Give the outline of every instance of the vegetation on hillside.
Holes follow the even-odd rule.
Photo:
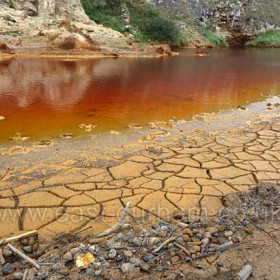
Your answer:
[[[249,46],[253,46],[255,47],[259,46],[276,47],[280,47],[280,30],[270,30],[260,34],[252,41],[248,43]]]
[[[208,40],[213,46],[222,47],[228,47],[228,45],[226,41],[222,38],[215,34],[211,29],[212,28],[206,28],[205,32],[205,36]]]
[[[134,35],[135,39],[142,41],[149,41],[149,40],[161,43],[167,43],[178,46],[186,43],[186,40],[179,29],[172,20],[169,19],[167,15],[157,8],[144,1],[135,3],[129,2],[126,3],[125,0],[106,0],[105,2],[101,0],[81,0],[87,14],[89,15],[91,19],[98,23],[111,28],[120,32],[129,32]],[[128,23],[124,20],[123,15],[127,13],[130,17],[130,22]]]

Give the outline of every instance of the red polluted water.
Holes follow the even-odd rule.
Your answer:
[[[129,58],[109,59],[89,59],[71,60],[38,58],[34,59],[19,59],[0,61],[0,115],[5,116],[6,120],[0,122],[0,140],[7,140],[17,133],[35,138],[54,137],[66,132],[77,134],[86,133],[79,128],[79,124],[94,124],[98,126],[90,133],[100,133],[112,130],[124,131],[130,123],[138,123],[144,125],[150,122],[163,120],[189,118],[197,113],[208,112],[235,107],[239,105],[264,99],[265,95],[271,94],[276,95],[280,93],[280,49],[227,49],[225,50],[210,50],[208,57],[194,57],[194,50],[181,50],[179,56],[157,59],[133,59]]]

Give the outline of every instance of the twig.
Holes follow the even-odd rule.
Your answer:
[[[3,251],[1,247],[0,249],[0,264],[4,265],[6,262],[6,261],[3,255]]]
[[[33,260],[21,252],[10,244],[7,245],[9,249],[22,258],[28,262],[32,265],[39,270],[40,269],[40,265],[38,264]]]
[[[179,244],[175,242],[174,241],[174,245],[180,249],[188,256],[192,255],[190,253],[186,248]]]
[[[0,245],[4,245],[9,243],[12,242],[25,238],[32,236],[37,234],[37,230],[32,230],[34,231],[30,231],[20,234],[19,235],[6,238],[5,238],[0,241]]]
[[[29,269],[27,269],[29,268],[25,269],[22,280],[26,280],[27,278],[27,274],[28,276]]]
[[[152,253],[156,253],[160,251],[164,246],[178,238],[178,236],[173,236],[175,237],[172,237],[166,240],[162,243],[154,250],[153,249]]]
[[[92,228],[92,226],[88,226],[88,227],[82,229],[75,232],[74,234],[77,235]]]
[[[114,232],[118,230],[123,222],[126,216],[129,211],[129,208],[131,204],[131,202],[128,202],[125,207],[120,219],[119,220],[114,226],[107,230],[95,236],[93,236],[93,239],[97,238],[101,238],[109,235]]]
[[[209,251],[212,252],[224,251],[232,247],[234,244],[231,240],[230,242],[228,242],[226,243],[213,248],[210,248]]]

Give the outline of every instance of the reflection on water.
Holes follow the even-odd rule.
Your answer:
[[[113,59],[79,60],[33,59],[12,60],[0,62],[0,115],[6,116],[7,120],[0,122],[0,138],[8,138],[17,132],[33,136],[55,136],[63,132],[79,133],[78,123],[93,123],[98,125],[96,132],[123,129],[131,122],[145,124],[150,121],[159,120],[166,120],[173,117],[186,118],[196,113],[232,107],[248,101],[261,99],[261,93],[265,94],[270,93],[276,94],[280,87],[280,50],[241,50],[210,51],[210,57],[194,57],[191,50],[182,51],[181,56],[162,59]]]

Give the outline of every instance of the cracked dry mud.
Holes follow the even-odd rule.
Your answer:
[[[10,147],[7,151],[2,150],[0,172],[0,237],[23,230],[38,229],[41,235],[51,236],[59,232],[72,232],[89,225],[94,225],[92,232],[96,234],[111,226],[117,221],[125,203],[132,201],[130,217],[133,221],[150,221],[155,218],[166,219],[176,210],[185,211],[195,215],[213,216],[223,207],[223,197],[231,192],[248,190],[260,182],[280,182],[280,124],[275,121],[269,122],[256,122],[243,129],[234,129],[230,131],[221,131],[217,134],[202,136],[196,133],[189,137],[183,136],[166,136],[157,141],[131,143],[114,151],[97,155],[90,148],[78,150],[74,150],[69,139],[66,143],[67,148],[62,152],[55,146],[39,147],[35,145],[30,147],[18,146]]]

